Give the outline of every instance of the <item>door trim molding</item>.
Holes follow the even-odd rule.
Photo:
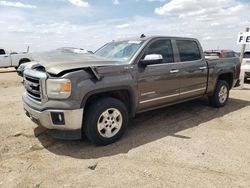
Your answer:
[[[150,100],[140,101],[140,104],[146,103],[154,101],[163,99],[172,97],[179,96],[179,92],[178,94],[174,94],[161,97],[149,99]]]
[[[182,95],[195,92],[199,91],[204,90],[207,88],[205,87],[197,89],[184,92],[181,92],[180,95]]]
[[[158,100],[160,100],[164,99],[178,96],[183,95],[190,93],[196,92],[199,91],[204,90],[207,88],[205,87],[197,89],[184,92],[183,92],[176,94],[168,95],[161,97],[154,98],[142,101],[140,101],[140,104],[142,104]]]

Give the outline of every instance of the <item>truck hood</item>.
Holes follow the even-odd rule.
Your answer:
[[[38,64],[44,67],[47,72],[51,73],[56,75],[64,71],[78,69],[89,67],[111,66],[112,66],[124,64],[128,64],[128,62],[123,62],[115,61],[97,56],[93,54],[89,54],[77,53],[70,52],[58,50],[53,51],[41,53],[36,53],[32,54],[34,61]]]

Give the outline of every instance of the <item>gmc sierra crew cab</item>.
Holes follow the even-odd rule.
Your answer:
[[[148,37],[142,36],[138,38],[109,42],[92,54],[78,54],[57,50],[39,54],[24,72],[24,80],[25,92],[23,96],[23,103],[26,114],[37,124],[48,129],[50,134],[55,137],[67,139],[80,139],[84,133],[90,141],[98,145],[106,145],[114,142],[121,138],[127,127],[129,119],[139,113],[195,99],[200,97],[207,96],[211,105],[215,107],[222,107],[227,103],[230,89],[234,87],[238,81],[240,72],[240,63],[237,57],[224,59],[222,64],[220,59],[206,60],[201,46],[198,40],[190,38],[170,37]]]
[[[32,59],[30,55],[31,54],[25,53],[10,53],[4,49],[2,48],[0,48],[0,68],[2,68],[15,67],[16,69],[22,64],[28,62],[30,62]]]

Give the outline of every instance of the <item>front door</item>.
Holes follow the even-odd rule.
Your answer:
[[[137,77],[138,83],[139,97],[139,110],[145,110],[149,108],[153,108],[159,106],[176,101],[178,100],[179,96],[180,83],[179,82],[179,67],[178,63],[175,63],[173,52],[172,44],[171,40],[167,39],[157,39],[148,44],[148,45],[143,53],[142,60],[147,55],[153,54],[157,54],[162,55],[163,59],[162,64],[149,65],[144,68],[138,67],[138,72]]]

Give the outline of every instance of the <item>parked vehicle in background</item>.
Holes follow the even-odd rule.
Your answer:
[[[31,55],[27,53],[10,53],[4,49],[2,48],[0,48],[0,68],[16,67],[15,68],[17,69],[20,65],[24,63],[29,62],[32,60]]]
[[[235,52],[235,55],[240,58],[240,52]]]
[[[64,47],[56,49],[57,51],[61,51],[65,53],[69,53],[82,54],[93,54],[93,52],[91,51],[80,48],[68,47]],[[37,64],[35,62],[35,64],[31,62],[27,62],[29,63],[23,63],[19,66],[17,70],[17,74],[22,77],[23,77],[23,73],[26,68],[31,68]],[[36,56],[41,56],[38,54],[42,54],[40,53],[33,53],[32,55],[35,60],[36,58]]]
[[[235,57],[211,60],[206,60],[201,46],[198,40],[190,38],[172,37],[142,37],[107,43],[93,54],[79,54],[56,51],[45,53],[41,59],[36,59],[32,68],[26,69],[24,73],[24,80],[25,92],[23,96],[23,103],[26,114],[37,124],[47,128],[52,135],[63,138],[80,139],[84,133],[90,141],[98,145],[106,145],[117,141],[124,133],[128,124],[129,117],[133,117],[137,114],[154,109],[179,103],[201,97],[207,96],[211,105],[215,107],[222,107],[227,103],[230,91],[239,80],[240,68],[239,58]]]
[[[245,75],[245,80],[246,82],[249,77],[250,79],[250,51],[246,51],[248,52],[245,52],[243,58],[242,69],[244,69]]]
[[[208,59],[224,58],[230,58],[239,57],[239,55],[237,54],[238,53],[231,50],[206,50],[205,52],[204,50],[205,58]]]
[[[245,52],[243,58],[246,59],[250,59],[250,51],[246,51],[248,52]]]
[[[93,52],[85,49],[72,47],[61,47],[63,48],[59,48],[56,50],[66,51],[64,52],[78,53],[89,54],[87,53],[93,54]]]

